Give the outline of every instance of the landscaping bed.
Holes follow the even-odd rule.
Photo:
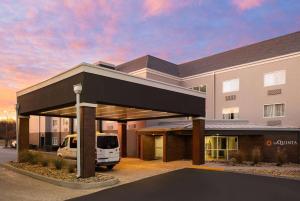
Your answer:
[[[241,173],[251,174],[256,175],[260,175],[277,177],[281,177],[300,180],[300,164],[290,163],[283,164],[279,166],[275,163],[270,163],[260,162],[254,165],[253,164],[252,162],[248,161],[249,162],[245,161],[247,162],[240,163],[222,162],[211,162],[207,163],[209,166],[214,167],[218,167],[222,168],[226,171]]]
[[[84,178],[77,178],[76,173],[76,164],[73,162],[63,160],[65,159],[58,158],[48,157],[38,152],[27,151],[21,153],[19,158],[20,162],[14,162],[12,161],[6,164],[1,164],[6,168],[21,174],[29,176],[33,178],[37,179],[57,185],[72,188],[82,189],[86,189],[111,186],[116,184],[120,181],[114,177],[109,175],[96,172],[94,177]]]
[[[43,167],[43,166],[39,164],[21,163],[14,162],[10,162],[9,164],[16,168],[17,168],[31,172],[48,177],[49,177],[70,182],[81,182],[86,183],[97,182],[101,182],[110,180],[114,178],[113,176],[105,175],[106,174],[97,173],[96,172],[95,177],[85,178],[77,178],[75,172],[70,174],[67,168],[63,168],[59,170],[58,170],[53,166],[49,165],[48,167]]]

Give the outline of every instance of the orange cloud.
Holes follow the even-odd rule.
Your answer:
[[[257,7],[263,4],[265,0],[232,0],[232,2],[239,10],[244,11],[242,10],[247,10],[252,8]]]

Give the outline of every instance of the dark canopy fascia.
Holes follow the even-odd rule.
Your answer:
[[[135,77],[121,72],[92,65],[83,63],[68,71],[46,81],[23,90],[17,93],[17,101],[20,107],[19,112],[20,115],[37,115],[45,111],[67,107],[75,105],[75,95],[73,91],[73,85],[81,83],[83,88],[81,95],[81,102],[84,103],[112,105],[158,111],[173,113],[184,116],[190,116],[205,117],[205,98],[203,94],[198,92],[181,87],[147,79]]]

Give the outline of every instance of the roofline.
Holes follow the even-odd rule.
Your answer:
[[[241,64],[233,66],[225,67],[221,69],[209,71],[204,72],[184,77],[180,77],[166,73],[150,68],[143,68],[130,72],[129,73],[129,74],[134,75],[138,75],[138,74],[147,72],[161,76],[178,81],[184,81],[194,79],[196,79],[200,77],[209,76],[215,74],[225,73],[231,71],[248,68],[254,67],[261,64],[270,63],[295,57],[300,56],[300,51],[296,52],[295,52],[278,56],[272,57],[251,62]]]
[[[151,79],[147,79],[131,75],[124,72],[114,70],[86,63],[82,63],[70,69],[53,77],[32,86],[24,89],[17,92],[17,97],[31,92],[47,86],[58,82],[67,78],[83,72],[99,75],[112,78],[126,81],[139,84],[171,91],[189,95],[205,98],[206,97],[205,93],[196,91],[194,90],[175,85]]]
[[[296,132],[300,132],[300,128],[205,128],[205,131],[287,131]],[[154,132],[160,130],[158,129],[163,129],[160,131],[171,131],[192,130],[192,128],[163,128],[165,127],[156,128],[154,127],[153,129],[149,128],[139,129],[138,132]]]

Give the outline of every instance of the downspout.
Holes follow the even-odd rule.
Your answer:
[[[215,121],[216,115],[216,103],[215,99],[216,89],[216,76],[214,71],[213,74],[213,118]]]

